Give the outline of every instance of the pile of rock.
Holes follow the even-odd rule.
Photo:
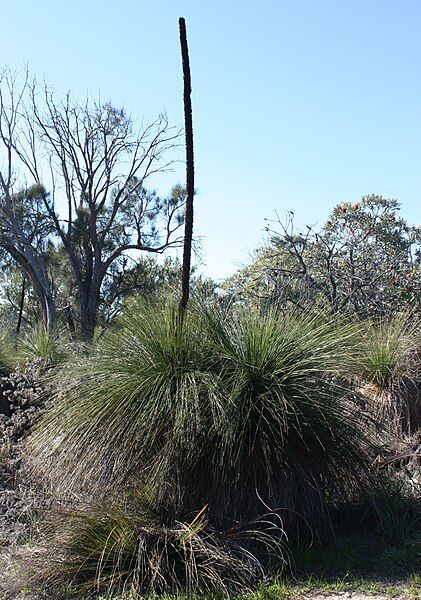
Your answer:
[[[6,546],[12,544],[22,538],[26,533],[30,514],[32,510],[32,504],[31,493],[22,481],[20,476],[21,462],[21,445],[33,425],[42,412],[44,404],[44,391],[40,381],[40,373],[42,365],[38,362],[32,362],[22,367],[4,377],[0,378],[0,395],[3,412],[0,416],[0,546]]]

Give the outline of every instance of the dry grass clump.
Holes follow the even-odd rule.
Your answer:
[[[196,592],[218,591],[225,594],[250,592],[256,583],[264,577],[265,569],[257,557],[247,547],[247,538],[257,539],[264,545],[270,545],[272,552],[278,543],[273,541],[269,533],[264,533],[261,529],[251,536],[251,531],[242,532],[238,527],[223,534],[214,532],[209,528],[204,507],[189,523],[174,522],[164,525],[149,507],[138,500],[135,506],[88,506],[77,511],[62,511],[56,514],[45,533],[45,543],[34,559],[35,582],[48,592],[72,588],[73,595],[96,597],[96,593],[115,594],[126,592],[142,595],[181,591],[185,593]]]

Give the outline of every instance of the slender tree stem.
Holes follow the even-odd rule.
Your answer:
[[[25,295],[26,281],[26,277],[24,273],[22,280],[21,297],[20,296],[19,310],[17,323],[16,330],[16,334],[19,335],[21,327],[24,305]]]
[[[184,109],[185,131],[186,159],[186,196],[185,229],[183,254],[182,277],[182,289],[179,307],[179,313],[181,320],[187,307],[190,293],[190,279],[191,257],[193,230],[193,208],[194,186],[194,161],[193,138],[192,106],[191,99],[191,78],[185,19],[180,17],[179,22],[180,41],[183,71],[184,89]]]

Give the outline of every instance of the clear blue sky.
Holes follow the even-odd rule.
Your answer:
[[[241,0],[186,1],[96,0],[15,0],[2,9],[3,26],[0,41],[0,61],[15,69],[27,62],[35,75],[45,74],[57,91],[71,90],[75,96],[85,96],[88,91],[125,107],[137,119],[154,116],[165,107],[173,124],[183,124],[181,71],[178,42],[178,16],[186,17],[192,66],[197,184],[196,232],[203,236],[205,271],[215,277],[223,277],[248,260],[249,253],[263,240],[264,217],[293,208],[299,224],[322,222],[337,202],[357,200],[362,194],[377,193],[396,198],[403,204],[403,215],[414,224],[420,223],[421,173],[421,0]],[[185,176],[181,165],[160,183],[159,191],[164,192]]]

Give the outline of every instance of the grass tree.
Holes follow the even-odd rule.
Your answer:
[[[355,328],[305,316],[267,314],[263,317],[253,312],[214,312],[202,307],[191,307],[175,337],[177,307],[132,306],[117,326],[98,342],[92,356],[69,363],[57,377],[60,394],[32,437],[34,459],[62,491],[83,489],[98,497],[120,492],[122,488],[148,484],[162,513],[182,520],[208,504],[211,522],[220,529],[238,521],[253,520],[269,508],[282,511],[285,526],[294,531],[306,523],[318,530],[329,522],[328,498],[348,499],[367,481],[369,441],[354,418],[354,394],[341,376],[354,360]]]
[[[380,321],[376,323],[367,323],[365,327],[365,334],[359,347],[359,356],[356,362],[357,373],[360,383],[360,390],[368,400],[369,405],[383,421],[399,432],[414,432],[421,426],[421,339],[419,331],[419,319],[410,313],[396,315],[390,319]]]
[[[56,493],[75,493],[86,509],[61,515],[48,538],[43,556],[47,562],[46,582],[55,583],[63,578],[81,583],[80,592],[131,590],[137,593],[204,590],[243,591],[265,571],[257,555],[267,564],[273,551],[281,548],[286,533],[295,536],[307,529],[317,533],[331,526],[331,509],[349,502],[372,484],[370,465],[371,441],[354,418],[356,396],[348,377],[357,358],[359,327],[316,315],[257,311],[240,307],[223,309],[191,301],[188,310],[194,186],[190,72],[184,18],[179,21],[183,63],[186,130],[187,186],[182,292],[180,304],[135,301],[128,306],[117,324],[95,343],[89,356],[72,358],[54,375],[57,395],[31,437],[29,446],[34,470],[43,475]]]

